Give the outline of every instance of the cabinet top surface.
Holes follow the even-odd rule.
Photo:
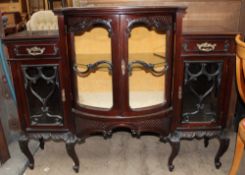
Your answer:
[[[65,14],[74,13],[82,13],[91,12],[96,14],[97,13],[117,13],[121,14],[128,13],[136,13],[163,12],[170,12],[181,11],[185,11],[187,7],[185,6],[102,6],[91,6],[87,5],[89,6],[78,7],[80,8],[75,7],[71,7],[54,10],[56,14],[60,14],[65,13]]]
[[[4,42],[10,41],[23,40],[41,39],[57,39],[59,36],[59,32],[56,30],[52,30],[54,31],[24,31],[9,35],[4,38],[3,39]]]

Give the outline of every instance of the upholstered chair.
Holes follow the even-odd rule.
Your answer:
[[[244,103],[245,103],[245,42],[243,42],[241,38],[242,38],[241,35],[237,35],[236,38],[237,47],[236,54],[236,69],[237,85],[239,93]],[[232,165],[230,171],[229,175],[236,175],[238,171],[242,157],[243,157],[244,148],[245,144],[245,118],[240,121],[238,129],[236,144],[234,156]]]
[[[30,19],[27,23],[27,30],[30,31],[35,31],[52,30],[58,30],[58,22],[57,18],[51,10],[46,10],[44,11],[39,11],[33,14]]]

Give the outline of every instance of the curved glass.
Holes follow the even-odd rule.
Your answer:
[[[128,42],[129,58],[129,103],[131,108],[139,108],[151,106],[165,103],[165,74],[168,68],[166,56],[166,34],[158,33],[152,29],[151,31],[144,27],[136,27],[132,29]]]
[[[73,69],[76,77],[77,89],[77,104],[84,105],[94,107],[107,108],[111,108],[113,104],[112,95],[112,76],[111,53],[111,40],[108,34],[107,30],[101,27],[96,27],[91,30],[79,36],[75,36],[75,64],[73,65]]]

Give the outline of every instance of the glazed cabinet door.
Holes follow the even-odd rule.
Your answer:
[[[174,44],[174,26],[175,22],[173,16],[164,14],[160,14],[156,15],[142,15],[135,16],[129,15],[121,16],[121,28],[123,25],[123,39],[124,51],[121,58],[122,72],[122,77],[124,80],[124,94],[126,94],[124,100],[124,110],[127,115],[137,115],[143,113],[152,113],[165,110],[170,106],[172,79],[173,46]],[[127,71],[123,71],[125,66]]]
[[[224,106],[226,83],[227,85],[227,61],[221,59],[217,59],[205,60],[195,59],[197,60],[184,60],[184,79],[183,90],[182,111],[181,122],[182,124],[193,123],[219,123],[224,114],[223,108]]]
[[[111,115],[115,115],[118,108],[116,105],[115,101],[118,101],[117,92],[119,91],[118,86],[116,63],[118,60],[117,56],[118,52],[117,34],[118,30],[118,16],[108,16],[104,17],[98,16],[92,16],[86,17],[86,15],[82,17],[74,17],[67,21],[68,25],[68,43],[71,47],[68,52],[71,57],[71,66],[73,82],[74,105],[73,106],[80,111],[92,113],[97,111],[102,114],[105,113],[111,113]]]
[[[62,66],[59,61],[53,61],[34,60],[30,61],[18,61],[14,63],[12,62],[11,66],[13,74],[15,87],[18,100],[19,110],[21,110],[20,114],[24,116],[25,123],[25,127],[31,129],[49,129],[59,129],[66,128],[67,124],[64,117],[64,107],[66,99],[65,94],[64,83],[62,79]]]
[[[218,127],[225,127],[228,114],[230,98],[231,95],[235,64],[234,65],[235,58],[235,54],[234,50],[235,46],[234,42],[233,35],[188,35],[184,37],[182,51],[182,60],[183,74],[182,85],[179,92],[182,99],[182,107],[180,117],[180,126],[190,128],[209,126]]]

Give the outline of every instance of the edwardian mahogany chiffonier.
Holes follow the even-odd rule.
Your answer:
[[[43,149],[45,139],[64,140],[66,144],[67,152],[75,164],[73,168],[77,172],[79,168],[79,161],[74,149],[75,143],[84,141],[88,136],[95,134],[101,134],[106,138],[110,137],[115,129],[123,128],[131,131],[133,136],[139,137],[143,133],[153,133],[159,136],[161,141],[170,143],[172,150],[168,161],[169,171],[174,169],[173,161],[179,152],[181,139],[204,138],[206,147],[210,138],[218,138],[221,144],[215,157],[215,165],[218,169],[221,165],[220,158],[228,148],[229,142],[226,131],[229,104],[232,88],[235,56],[234,34],[182,34],[182,19],[185,14],[186,8],[177,6],[167,7],[149,7],[98,7],[66,8],[55,11],[58,17],[59,31],[45,32],[24,32],[5,38],[4,42],[9,54],[8,61],[11,67],[16,94],[20,121],[23,133],[19,142],[21,150],[29,158],[29,167],[34,168],[34,159],[28,148],[28,139],[38,139]]]

